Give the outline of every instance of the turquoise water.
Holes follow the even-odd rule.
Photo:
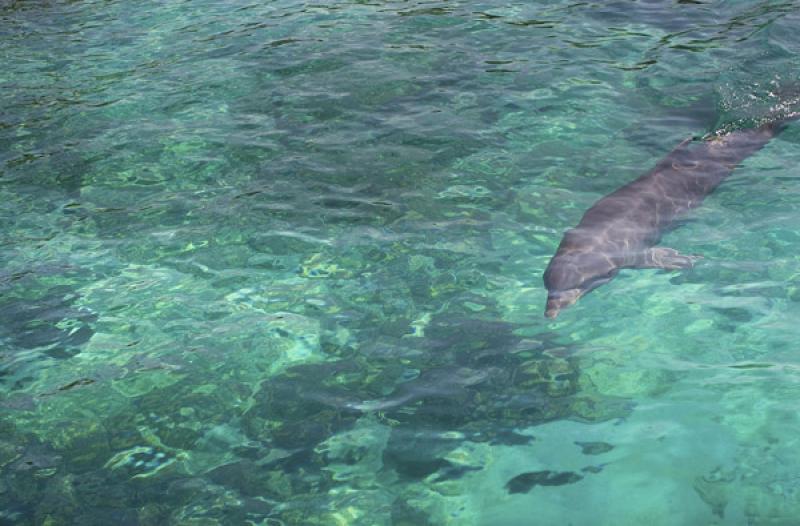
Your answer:
[[[798,2],[668,1],[504,4],[500,2],[226,2],[0,1],[0,412],[0,523],[60,525],[551,525],[797,524],[800,513],[800,416],[800,327],[800,125],[795,124],[747,161],[687,220],[664,237],[663,244],[705,257],[687,272],[625,271],[552,321],[544,318],[543,271],[564,233],[594,201],[640,175],[685,138],[759,119],[799,77]]]

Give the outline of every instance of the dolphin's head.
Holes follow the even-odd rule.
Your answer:
[[[545,312],[545,316],[552,319],[557,317],[560,311],[572,305],[581,297],[590,291],[610,281],[616,275],[618,268],[606,256],[590,251],[558,251],[550,262],[544,274],[544,283],[549,292]]]

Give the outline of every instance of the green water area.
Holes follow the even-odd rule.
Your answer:
[[[649,0],[502,2],[498,0],[363,0],[332,2],[225,0],[0,0],[0,525],[487,526],[800,525],[800,127],[797,121],[739,165],[705,202],[663,234],[660,244],[701,257],[690,270],[626,270],[552,319],[546,318],[543,273],[563,236],[597,200],[642,175],[684,140],[750,129],[800,108],[800,1]]]

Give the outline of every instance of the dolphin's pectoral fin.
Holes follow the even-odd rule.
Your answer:
[[[687,269],[693,267],[694,263],[703,256],[696,255],[684,255],[673,249],[664,247],[653,247],[643,252],[636,266],[638,268],[655,268],[667,270]]]

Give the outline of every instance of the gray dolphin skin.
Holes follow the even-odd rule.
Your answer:
[[[548,294],[545,316],[554,319],[561,310],[571,305],[588,292],[610,281],[623,268],[654,268],[671,270],[691,267],[698,256],[684,255],[673,249],[656,246],[663,232],[692,209],[698,206],[734,169],[740,162],[760,149],[784,128],[786,119],[755,127],[712,136],[702,140],[685,140],[646,174],[597,201],[584,215],[577,227],[567,231],[543,275]]]

